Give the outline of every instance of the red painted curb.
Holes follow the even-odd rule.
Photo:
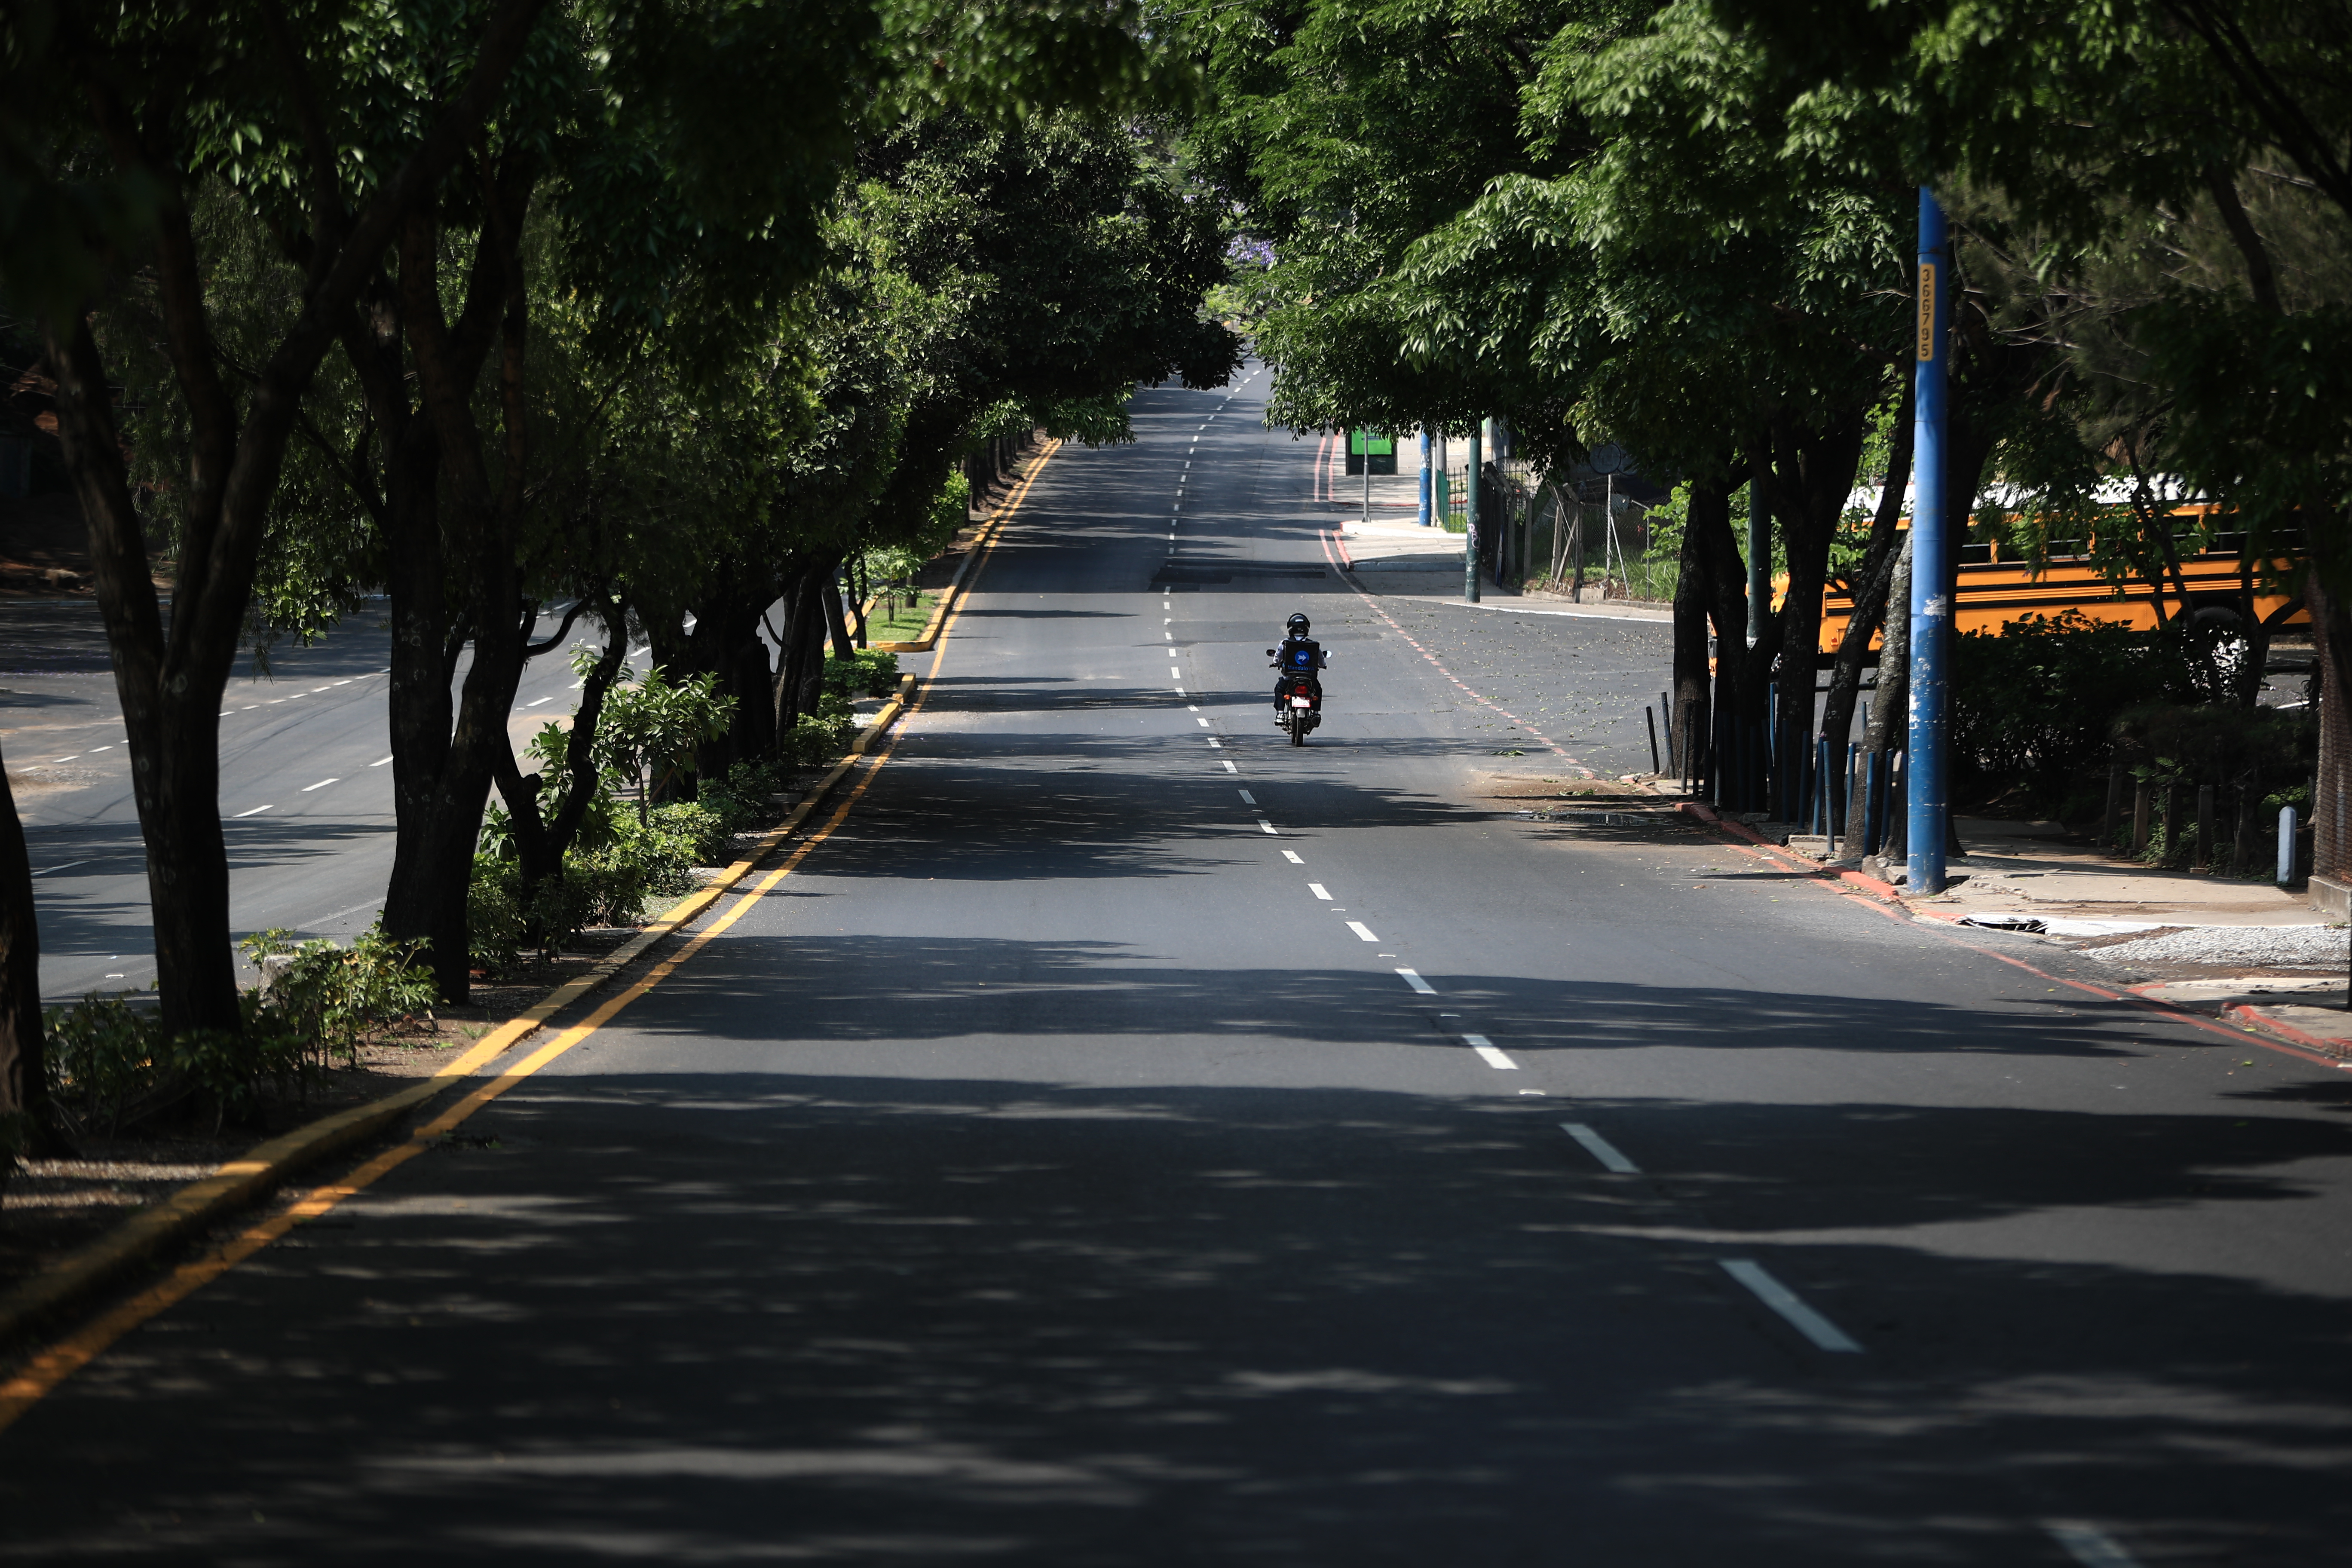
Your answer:
[[[1971,951],[2078,991],[2146,1008],[2200,1030],[2242,1041],[2248,1027],[2272,1037],[2249,1041],[2268,1049],[2340,1070],[2352,1071],[2352,1050],[2341,1043],[2326,1041],[2236,1004],[2221,1015],[2237,1027],[2161,999],[2126,990],[2114,990],[2053,974],[2015,956],[1972,946]],[[1873,891],[1893,907],[1880,910],[1891,919],[1931,919],[1956,925],[1958,917],[1904,904],[1897,889],[1858,873],[1840,871],[1837,876]],[[1741,824],[1724,820],[1711,809],[1696,802],[1678,802],[1676,807],[1705,825],[1788,860],[1795,859]],[[1804,865],[1825,883],[1826,868]]]
[[[1899,891],[1891,885],[1856,871],[1817,864],[1791,854],[1753,832],[1745,824],[1726,820],[1704,804],[1685,801],[1677,803],[1677,809],[1688,813],[1703,824],[1745,840],[1815,876],[1846,882],[1872,896],[1895,901],[1900,899]]]
[[[2314,1036],[2283,1021],[2272,1018],[2247,1004],[2231,1004],[2221,1009],[2221,1016],[2320,1053],[2339,1064],[2346,1064],[2346,1058],[2352,1058],[2352,1049],[2344,1042]]]
[[[1328,531],[1329,539],[1337,552],[1343,570],[1350,573],[1354,570],[1351,557],[1347,551],[1340,536],[1340,530],[1336,526]]]

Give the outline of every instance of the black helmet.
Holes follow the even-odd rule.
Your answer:
[[[1310,629],[1310,624],[1307,616],[1302,613],[1294,613],[1289,616],[1286,626],[1287,633],[1294,637],[1306,637]]]

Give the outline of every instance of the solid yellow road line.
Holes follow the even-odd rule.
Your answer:
[[[846,820],[927,700],[942,663],[948,637],[1001,531],[1060,442],[1046,446],[982,538],[971,577],[941,628],[929,678],[883,750],[870,760],[863,776],[819,830],[799,843],[786,859],[674,954],[659,963],[641,979],[604,1001],[583,1019],[415,1130],[408,1140],[371,1158],[338,1182],[313,1188],[286,1208],[249,1226],[216,1251],[180,1266],[157,1282],[38,1353],[0,1387],[0,1430],[7,1429],[42,1397],[136,1327],[162,1312],[309,1219],[322,1215],[426,1150],[472,1115],[583,1041],[693,957],[791,874]],[[478,1066],[498,1054],[503,1030],[481,1042],[445,1073]]]

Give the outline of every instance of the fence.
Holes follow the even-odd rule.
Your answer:
[[[1517,466],[1518,472],[1505,472],[1506,506],[1525,542],[1518,557],[1520,580],[1570,594],[1579,599],[1618,599],[1660,602],[1672,600],[1678,563],[1673,555],[1653,553],[1653,533],[1647,506],[1616,492],[1614,476],[1549,485],[1534,470]]]

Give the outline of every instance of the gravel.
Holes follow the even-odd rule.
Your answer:
[[[2181,931],[2084,950],[2088,956],[2104,962],[2135,963],[2162,963],[2241,964],[2252,967],[2343,968],[2352,939],[2346,931],[2321,926],[2289,927],[2210,927]]]

